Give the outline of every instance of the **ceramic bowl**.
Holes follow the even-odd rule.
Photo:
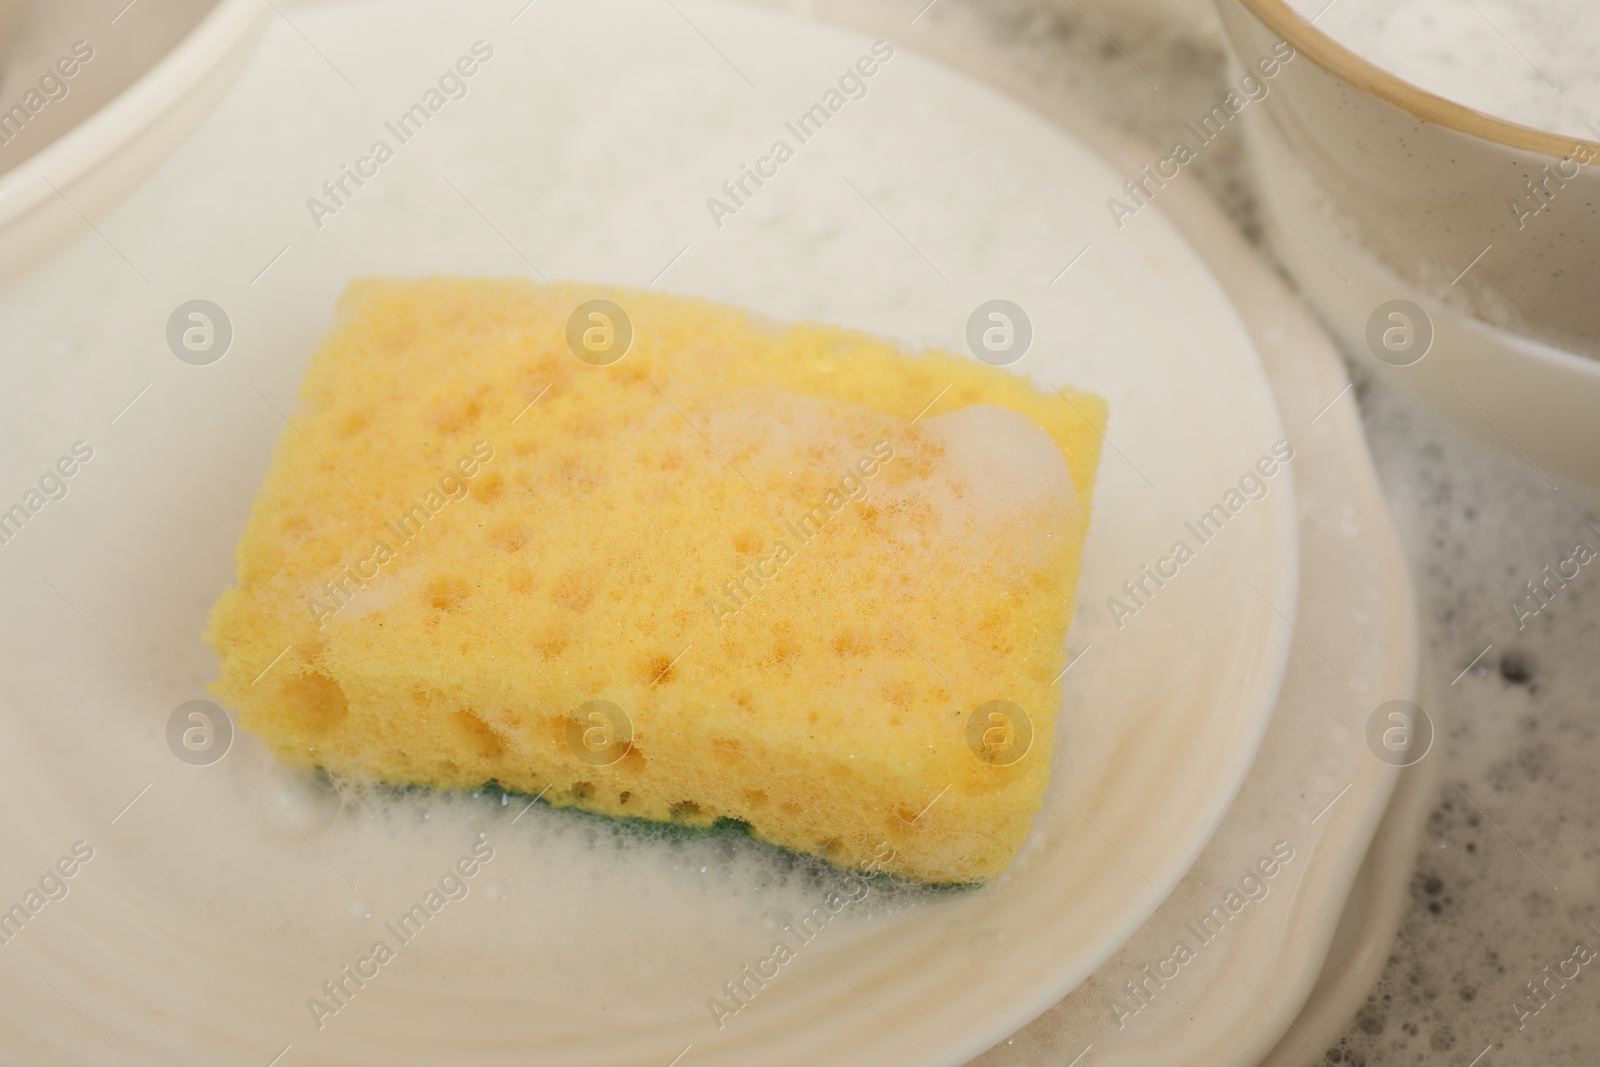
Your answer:
[[[249,60],[271,8],[265,0],[220,0],[175,47],[106,104],[38,152],[0,174],[0,276],[31,268],[126,193],[200,124]],[[0,50],[5,47],[8,16],[17,5],[15,0],[0,0]]]
[[[1426,397],[1469,430],[1522,456],[1553,485],[1571,476],[1600,483],[1600,300],[1594,297],[1600,238],[1600,144],[1492,117],[1422,89],[1383,70],[1335,41],[1280,0],[1216,0],[1234,54],[1247,71],[1286,41],[1295,57],[1280,65],[1264,98],[1243,110],[1255,183],[1264,202],[1261,217],[1276,252],[1343,341],[1374,369]]]

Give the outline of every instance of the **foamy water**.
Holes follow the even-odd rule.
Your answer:
[[[1600,141],[1600,7],[1589,0],[1336,0],[1291,0],[1292,6],[1341,43],[1390,72],[1429,91],[1487,113],[1532,127]]]

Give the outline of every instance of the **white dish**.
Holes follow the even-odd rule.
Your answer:
[[[504,6],[392,4],[295,9],[302,36],[276,25],[243,80],[196,136],[99,227],[67,248],[0,298],[7,335],[57,356],[42,369],[5,368],[7,387],[26,379],[36,400],[0,473],[25,485],[61,438],[97,437],[102,456],[5,551],[7,595],[44,599],[36,620],[7,620],[6,674],[22,707],[0,752],[8,792],[51,798],[37,819],[3,830],[18,875],[92,831],[104,861],[0,959],[14,1030],[66,1051],[99,1041],[86,1017],[120,1047],[176,1064],[273,1055],[290,1043],[297,1063],[424,1062],[501,1041],[569,1063],[664,1063],[692,1044],[694,1063],[956,1063],[1004,1036],[1081,980],[1151,913],[1212,833],[1249,765],[1278,689],[1297,594],[1292,470],[1283,471],[1120,633],[1103,607],[1283,436],[1248,335],[1199,258],[1162,219],[1113,240],[1094,192],[1113,176],[1093,154],[1017,106],[902,50],[847,111],[741,216],[718,231],[703,202],[870,48],[870,39],[733,6],[534,5],[512,25]],[[1056,784],[1022,858],[996,886],[922,902],[888,894],[719,1033],[704,1002],[770,942],[761,908],[798,899],[795,884],[752,893],[706,842],[632,844],[614,856],[553,871],[539,857],[571,847],[591,824],[539,808],[524,817],[476,802],[406,802],[387,815],[324,812],[245,739],[212,769],[180,765],[162,741],[167,719],[215,670],[197,635],[213,595],[231,576],[231,547],[309,352],[346,277],[361,272],[527,272],[531,260],[546,274],[665,286],[756,306],[779,317],[825,317],[920,341],[960,347],[971,308],[1001,292],[1030,309],[1036,340],[1019,371],[1100,390],[1115,410],[1071,645],[1085,656],[1072,671]],[[452,925],[318,1032],[304,1002],[482,828],[500,845],[496,882],[450,913]],[[305,203],[481,37],[498,51],[469,89],[319,229]],[[188,366],[165,349],[171,311],[195,297],[217,301],[232,319],[232,350],[210,367]],[[717,52],[742,58],[764,88],[753,92]],[[98,708],[90,734],[62,713],[71,705]],[[186,1020],[181,1036],[147,1026],[154,1013]],[[740,865],[773,864],[760,848],[737,846]],[[710,864],[705,875],[681,867],[684,853]],[[1051,286],[1086,243],[1091,256]],[[605,41],[598,60],[575,41]],[[426,803],[431,822],[404,823]]]
[[[1441,760],[1437,756],[1402,771],[1391,801],[1353,885],[1320,974],[1292,1029],[1261,1063],[1261,1067],[1297,1067],[1324,1062],[1322,1050],[1333,1048],[1377,983],[1390,956],[1409,897],[1408,889],[1428,815],[1434,801]]]

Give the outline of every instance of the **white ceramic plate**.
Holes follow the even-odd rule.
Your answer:
[[[1261,1067],[1298,1067],[1323,1062],[1323,1050],[1335,1046],[1380,978],[1388,960],[1409,899],[1408,889],[1429,812],[1435,800],[1440,759],[1436,757],[1402,772],[1369,851],[1356,876],[1317,980],[1293,1025],[1261,1063]]]
[[[0,553],[7,602],[31,605],[3,623],[8,703],[0,777],[12,811],[0,853],[18,893],[78,839],[97,855],[0,955],[13,1055],[31,1042],[88,1058],[114,1047],[173,1064],[292,1055],[294,1063],[429,1063],[467,1052],[592,1064],[684,1064],[956,1063],[1004,1037],[1083,979],[1145,920],[1186,870],[1226,811],[1260,741],[1284,671],[1297,572],[1292,463],[1133,618],[1112,623],[1105,603],[1178,540],[1284,437],[1250,339],[1202,261],[1159,215],[1118,233],[1102,204],[1118,177],[1086,148],[998,95],[901,50],[733,217],[717,228],[704,204],[872,48],[870,39],[732,5],[411,3],[297,8],[196,137],[89,233],[0,295],[5,335],[38,360],[6,365],[1,393],[28,396],[0,470],[17,499],[78,439],[96,454]],[[246,736],[214,767],[184,766],[167,750],[167,719],[215,673],[198,635],[311,348],[346,278],[373,272],[538,273],[668,288],[742,303],[781,318],[819,317],[959,350],[972,308],[998,295],[1026,307],[1036,334],[1019,372],[1099,390],[1114,408],[1086,558],[1053,791],[1012,871],[983,890],[920,895],[884,888],[811,944],[720,1031],[705,1003],[773,944],[773,911],[809,909],[837,878],[746,842],[651,838],[570,814],[419,796],[343,810],[270,762]],[[497,857],[468,894],[318,1028],[307,1006],[481,834]],[[168,316],[190,299],[214,300],[231,320],[231,349],[208,367],[182,363],[167,349]],[[494,53],[406,144],[385,130],[481,39]],[[306,202],[383,137],[396,152],[319,227]]]

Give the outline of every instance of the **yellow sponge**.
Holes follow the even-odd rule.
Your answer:
[[[909,357],[879,338],[824,325],[780,326],[731,307],[653,293],[493,278],[355,281],[303,381],[300,410],[282,436],[237,549],[237,585],[220,595],[207,637],[222,662],[215,692],[284,759],[364,780],[448,789],[501,788],[602,814],[700,826],[736,819],[760,839],[834,861],[933,882],[971,882],[999,874],[1021,846],[1047,787],[1068,630],[1106,406],[1090,393],[1045,391],[1010,373],[938,352]]]

